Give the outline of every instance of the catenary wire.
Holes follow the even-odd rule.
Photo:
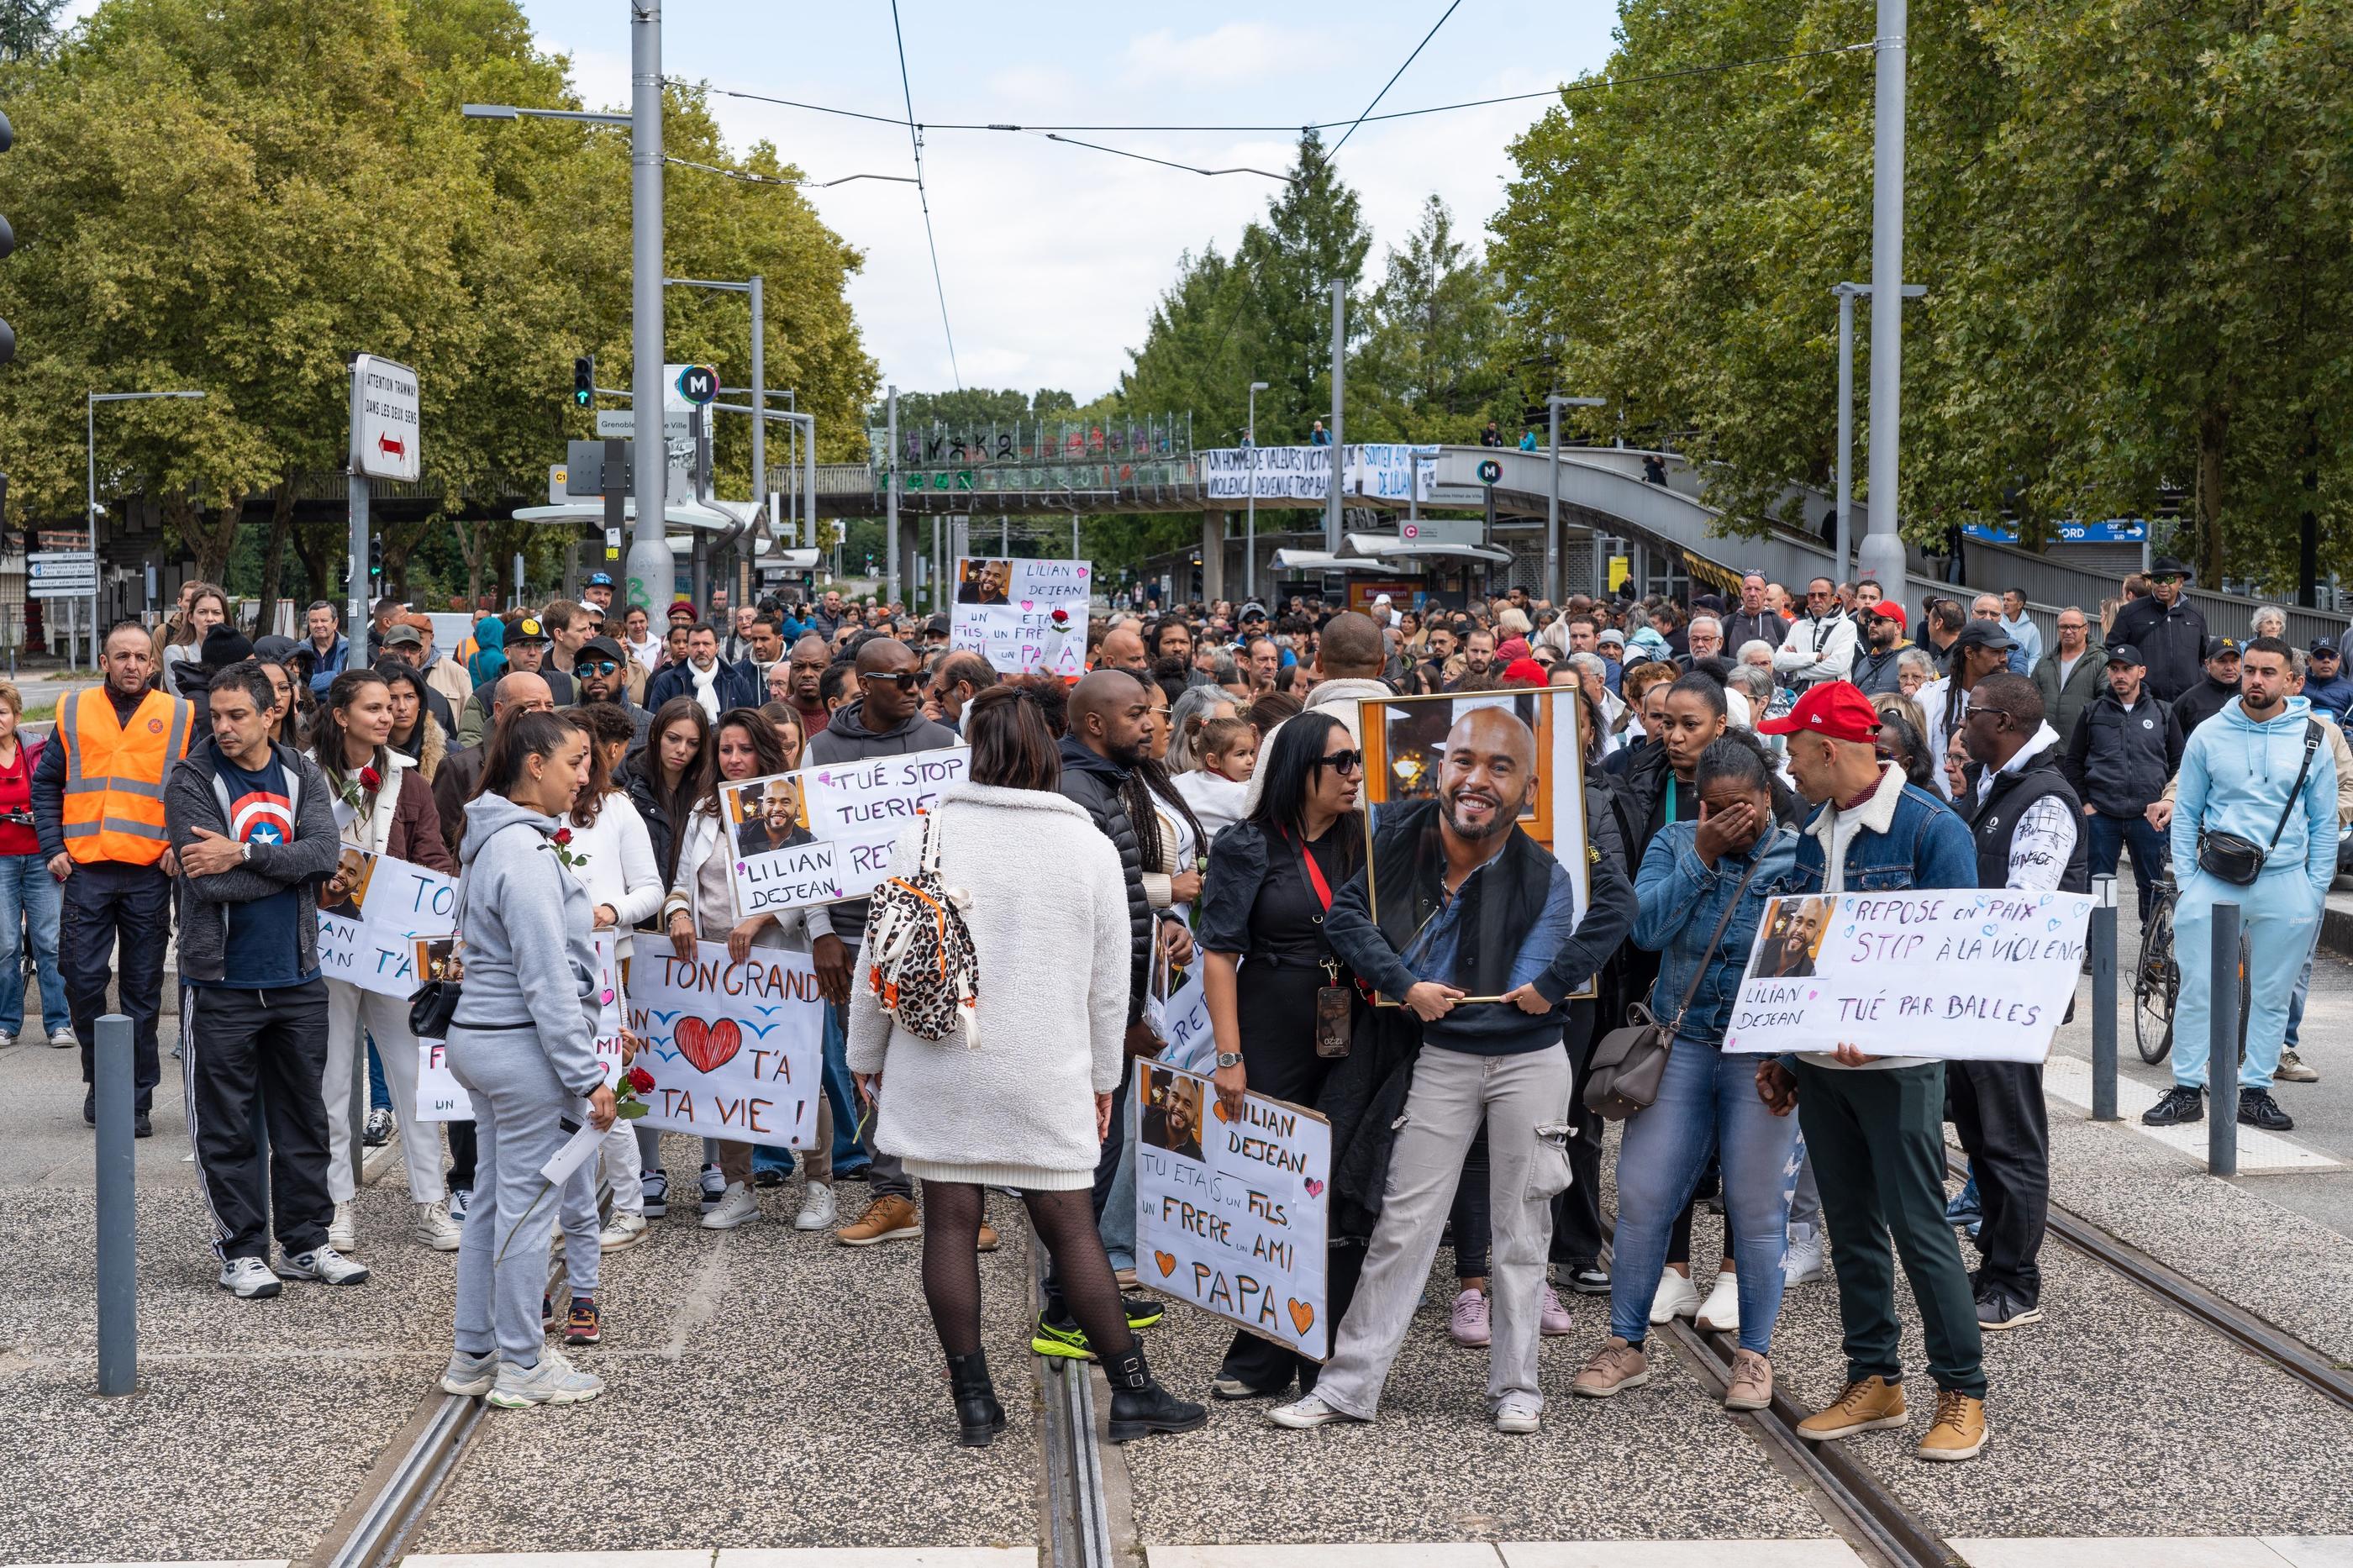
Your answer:
[[[665,153],[664,163],[711,173],[745,183],[790,188],[828,188],[860,180],[915,183],[912,176],[894,176],[873,174],[861,174],[824,181],[805,179],[790,180],[706,163]]]
[[[934,278],[944,337],[951,362],[952,377],[958,391],[963,390],[944,294],[944,289],[923,177],[922,145],[922,126],[915,121],[897,0],[892,0],[892,14],[912,149],[919,198]]]
[[[1093,150],[1206,176],[1244,174],[1260,175],[1282,183],[1291,183],[1291,176],[1249,166],[1213,168],[1197,166],[1085,141],[1048,131],[1028,131],[1024,132],[1046,140]]]
[[[1365,109],[1348,127],[1333,149],[1334,156],[1378,104],[1390,89],[1459,6],[1461,0],[1451,0],[1446,10]]]

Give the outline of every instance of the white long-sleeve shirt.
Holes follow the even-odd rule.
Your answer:
[[[1852,618],[1840,613],[1820,619],[1808,615],[1796,620],[1774,657],[1774,668],[1783,682],[1799,687],[1822,681],[1848,679],[1856,649],[1856,628]]]
[[[588,892],[592,905],[611,905],[617,912],[617,952],[624,957],[632,953],[631,929],[659,909],[664,893],[649,832],[642,818],[625,791],[614,790],[605,796],[595,822],[587,827],[573,826],[568,850],[576,862],[570,869]]]
[[[2058,795],[2046,795],[2028,807],[2013,825],[2008,858],[2005,887],[2015,889],[2056,891],[2065,874],[2081,828],[2076,816]],[[2028,763],[2060,745],[2060,736],[2046,722],[2000,772],[2011,774],[2024,772]],[[1976,805],[1981,807],[1999,775],[1990,770],[1981,773],[1976,789]]]

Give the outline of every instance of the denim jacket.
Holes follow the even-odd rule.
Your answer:
[[[1847,849],[1841,890],[1856,893],[1978,887],[1975,843],[1968,827],[1950,805],[1915,786],[1901,783],[1899,772],[1883,764],[1882,785],[1859,810],[1864,830],[1855,834]],[[1826,887],[1826,858],[1832,829],[1832,808],[1820,805],[1800,831],[1790,892],[1800,895],[1822,892]]]
[[[1712,870],[1695,853],[1696,823],[1679,821],[1657,833],[1644,856],[1636,883],[1637,914],[1631,935],[1637,946],[1663,954],[1649,1005],[1662,1024],[1672,1023],[1725,908],[1753,864],[1756,868],[1677,1032],[1677,1038],[1711,1046],[1720,1041],[1732,1004],[1737,994],[1767,899],[1784,891],[1794,869],[1798,836],[1793,828],[1777,827],[1746,855],[1725,855]]]

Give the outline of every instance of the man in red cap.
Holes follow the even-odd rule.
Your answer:
[[[1986,1440],[1981,1335],[1972,1284],[1945,1210],[1943,1124],[1946,1068],[1941,1060],[1872,1054],[1874,1038],[1758,1067],[1758,1091],[1778,1112],[1795,1101],[1820,1190],[1839,1289],[1849,1377],[1841,1397],[1800,1424],[1800,1435],[1818,1441],[1906,1424],[1891,1238],[1920,1310],[1929,1370],[1936,1387],[1936,1415],[1915,1454],[1924,1460],[1962,1461],[1976,1458]],[[1759,723],[1759,733],[1787,735],[1788,772],[1799,793],[1817,807],[1799,837],[1790,894],[1977,887],[1978,865],[1972,836],[1961,818],[1875,755],[1878,716],[1860,689],[1841,679],[1805,690],[1786,717]]]
[[[1854,658],[1852,683],[1867,696],[1900,692],[1898,656],[1907,646],[1905,611],[1898,602],[1882,599],[1857,613],[1862,624],[1867,647]]]

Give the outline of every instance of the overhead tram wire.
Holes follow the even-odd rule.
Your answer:
[[[1081,140],[1052,132],[1006,125],[998,129],[1020,132],[1050,141],[1089,149],[1206,176],[1217,176],[1240,174],[1255,174],[1282,183],[1292,183],[1292,176],[1249,166],[1240,166],[1215,169],[1197,166]]]
[[[951,362],[952,377],[958,391],[962,390],[960,369],[957,363],[931,215],[928,208],[927,191],[923,181],[922,128],[913,116],[911,89],[897,0],[891,0],[894,36],[902,83],[902,94],[913,157],[914,174],[933,268],[945,341]]]
[[[912,176],[893,176],[876,174],[860,174],[831,180],[789,180],[743,170],[736,170],[666,154],[663,161],[667,163],[710,173],[744,183],[788,188],[828,188],[861,180],[869,180],[902,183],[916,183]]]
[[[1539,90],[1451,102],[1383,113],[1367,113],[1352,120],[1288,124],[1020,124],[1003,122],[922,122],[738,89],[729,89],[673,79],[674,84],[732,98],[927,131],[1047,132],[1263,133],[1296,134],[1306,130],[1324,131],[1462,110],[1761,68],[1875,50],[1879,43],[1874,40],[1708,65],[1686,67],[1626,76],[1586,79]]]
[[[1462,0],[1451,0],[1446,10],[1392,76],[1334,146],[1331,155],[1335,156],[1386,95],[1435,35],[1459,6]]]

